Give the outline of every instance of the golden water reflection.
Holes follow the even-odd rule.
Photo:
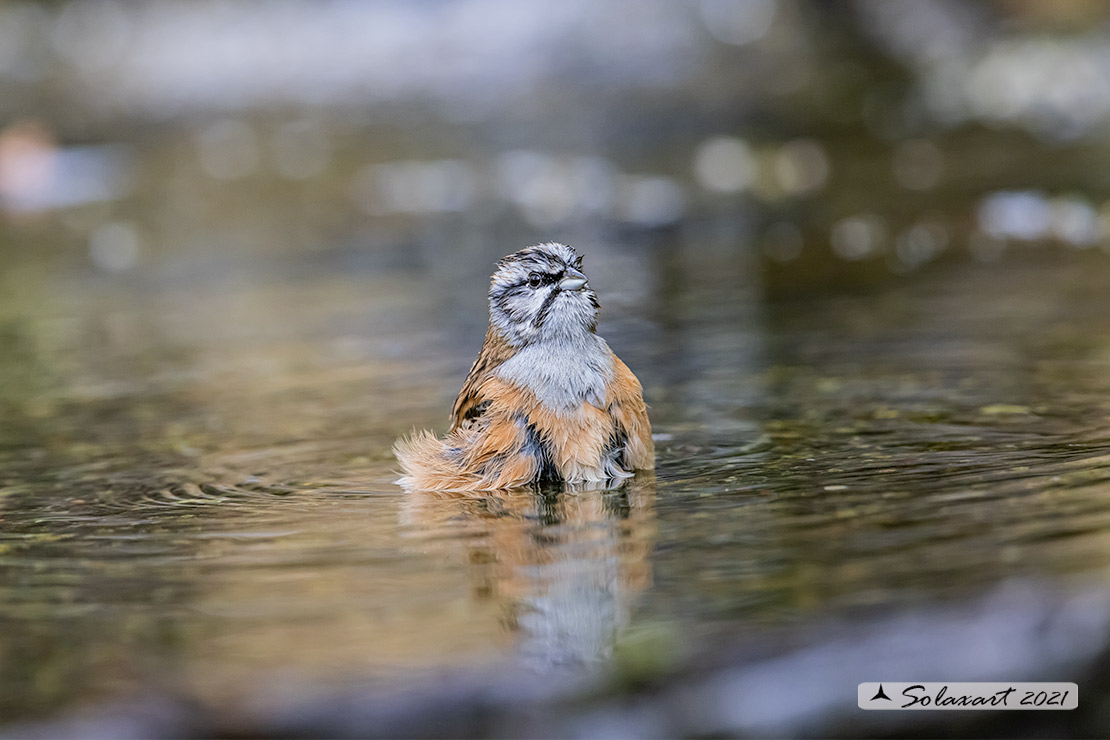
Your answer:
[[[515,640],[515,651],[529,664],[540,666],[587,664],[607,658],[620,631],[628,624],[635,599],[651,582],[650,554],[656,540],[655,475],[642,473],[616,491],[584,491],[541,496],[529,491],[499,492],[483,498],[444,497],[418,491],[408,496],[400,513],[412,546],[427,554],[468,563],[466,570],[470,591],[476,601],[495,604],[500,624]]]

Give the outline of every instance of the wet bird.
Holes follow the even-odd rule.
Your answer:
[[[450,492],[485,491],[529,486],[546,481],[602,486],[632,475],[632,471],[654,468],[654,446],[640,382],[596,332],[599,303],[582,270],[582,258],[570,245],[547,243],[526,248],[499,260],[489,288],[490,324],[482,347],[453,406],[450,430],[443,440],[424,430],[397,442],[393,448],[404,474],[398,482],[406,488]]]

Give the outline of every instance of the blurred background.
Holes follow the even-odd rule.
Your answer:
[[[880,680],[1071,680],[1091,676],[1077,712],[1045,721],[1045,734],[1105,735],[1110,695],[1102,656],[1110,626],[1105,587],[1110,538],[1110,7],[1095,0],[856,0],[354,1],[0,1],[0,623],[0,732],[262,735],[423,732],[430,702],[460,734],[869,734],[903,729],[854,712],[855,682]],[[619,491],[570,497],[496,496],[476,503],[405,495],[393,485],[392,440],[418,426],[444,430],[447,411],[486,330],[485,288],[497,257],[551,239],[578,247],[602,304],[601,332],[644,383],[659,447],[659,476]],[[636,706],[646,687],[698,696],[698,720],[665,701]],[[736,706],[736,693],[780,684],[783,670],[810,683]],[[375,710],[372,698],[401,678],[409,713]],[[556,675],[575,678],[542,695],[508,691]],[[959,732],[1000,731],[962,718]]]
[[[494,2],[128,3],[2,3],[0,81],[3,85],[0,183],[8,254],[37,253],[130,281],[257,271],[259,264],[347,260],[382,269],[489,272],[488,259],[532,238],[576,237],[586,251],[596,242],[622,242],[628,252],[669,234],[685,245],[699,229],[752,256],[752,268],[772,291],[834,290],[912,273],[937,261],[993,262],[1019,246],[1097,252],[1105,242],[1104,132],[1110,109],[1110,84],[1103,81],[1105,13],[1098,2],[885,3],[713,2],[503,4]]]

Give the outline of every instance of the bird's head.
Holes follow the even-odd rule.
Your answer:
[[[526,248],[501,259],[491,279],[489,298],[491,323],[510,344],[519,347],[538,341],[574,336],[595,331],[599,306],[596,295],[589,287],[586,276],[581,272],[582,258],[571,246],[557,243],[546,243]]]

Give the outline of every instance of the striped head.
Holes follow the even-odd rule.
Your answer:
[[[491,280],[489,295],[491,325],[498,329],[511,346],[519,347],[549,339],[572,338],[595,331],[599,306],[596,295],[589,287],[586,276],[581,272],[582,258],[572,247],[557,243],[545,243],[524,249],[501,259]]]

